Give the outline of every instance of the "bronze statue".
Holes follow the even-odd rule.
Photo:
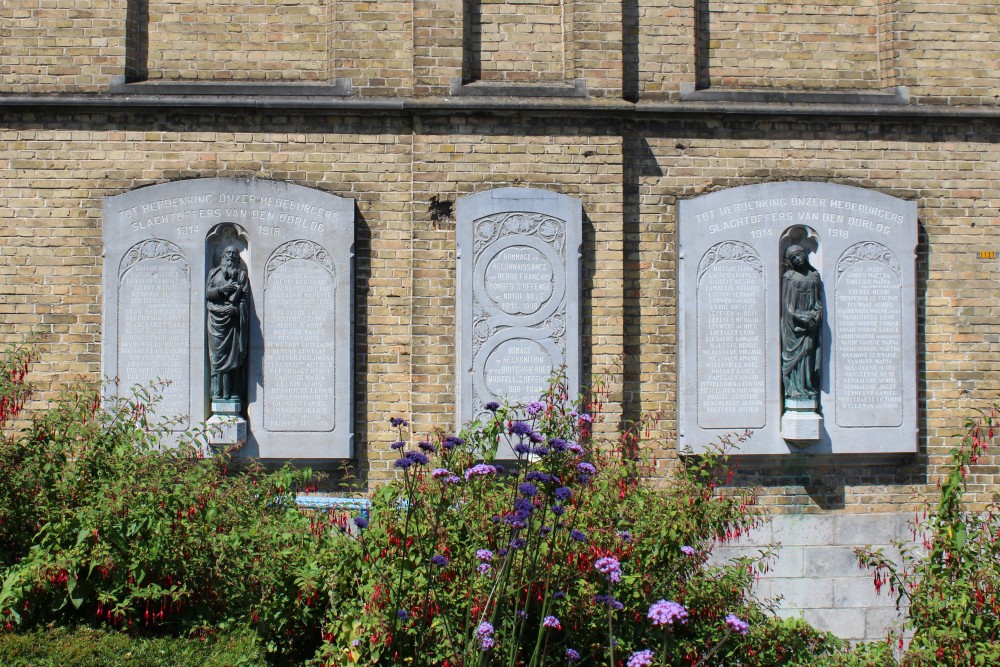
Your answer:
[[[246,272],[241,268],[239,253],[235,247],[227,246],[222,253],[219,265],[210,271],[206,286],[208,343],[211,372],[211,393],[213,399],[231,400],[241,398],[248,343],[248,280]]]
[[[823,307],[822,284],[819,274],[809,263],[806,251],[801,246],[791,245],[784,253],[790,267],[783,275],[781,289],[781,330],[783,391],[785,399],[802,399],[815,398],[819,393],[821,374],[821,360],[820,339]]]

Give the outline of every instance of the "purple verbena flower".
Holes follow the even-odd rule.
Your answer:
[[[491,550],[487,549],[478,549],[476,553],[477,559],[483,562],[489,562],[493,560],[494,554]]]
[[[407,620],[410,616],[409,612],[404,609],[397,609],[396,615],[399,619],[403,620]]]
[[[393,417],[389,419],[391,426],[396,428],[403,427],[407,426],[408,424],[407,420],[399,417]]]
[[[431,476],[436,479],[446,478],[452,474],[449,470],[442,468],[436,468],[431,472]]]
[[[573,494],[572,490],[569,488],[564,486],[556,488],[553,494],[556,499],[562,502],[565,502],[571,499]]]
[[[599,594],[594,596],[594,602],[598,604],[602,604],[617,610],[621,610],[624,608],[623,604],[610,595]]]
[[[563,452],[567,450],[568,444],[566,440],[561,438],[556,437],[549,439],[548,444],[552,450],[558,452]]]
[[[553,599],[558,600],[564,600],[566,597],[566,593],[563,591],[556,591],[553,595]]]
[[[509,545],[513,550],[517,550],[521,549],[526,545],[525,540],[519,538],[515,538],[511,540]]]
[[[492,401],[491,402],[487,402],[484,406],[485,409],[495,413],[500,407],[500,404],[496,402]]]
[[[529,472],[524,476],[526,481],[542,483],[544,484],[549,482],[552,480],[552,476],[544,472],[534,470]]]
[[[364,529],[368,528],[369,524],[368,520],[362,516],[358,516],[353,519],[354,526],[360,529]]]
[[[514,445],[513,449],[516,453],[523,455],[531,453],[531,448],[530,444],[523,442],[519,442]]]
[[[547,616],[543,619],[542,626],[545,628],[552,629],[561,630],[561,624],[558,618],[550,615],[551,616]]]
[[[582,446],[574,442],[570,442],[567,446],[569,451],[576,454],[580,454],[584,451]]]
[[[549,448],[544,446],[539,445],[532,448],[532,454],[539,456],[547,456],[550,452]]]
[[[587,542],[587,536],[585,532],[579,530],[573,529],[570,534],[570,538],[575,541],[582,542]]]
[[[427,441],[418,441],[418,447],[423,451],[432,453],[436,450],[435,446],[431,443]]]
[[[390,444],[390,448],[394,450],[399,450],[405,447],[405,442],[401,441],[397,441]]]
[[[536,495],[538,491],[537,487],[535,484],[528,482],[524,482],[518,486],[518,492],[522,495],[526,497],[532,497]]]
[[[573,648],[566,648],[565,655],[568,663],[578,662],[581,658],[581,654]]]
[[[578,416],[579,422],[584,423],[593,423],[593,418],[590,414],[584,413],[580,413]]]
[[[632,533],[626,530],[622,530],[624,531],[620,531],[618,535],[621,540],[625,542],[632,542]]]
[[[508,553],[508,549],[506,548],[500,548],[497,553],[501,557],[505,557]]]
[[[409,467],[414,464],[414,461],[409,458],[404,457],[396,460],[394,466],[398,468],[405,469]]]
[[[676,623],[685,624],[688,618],[688,612],[685,607],[676,602],[662,599],[652,604],[648,612],[647,617],[652,620],[653,624],[658,626],[673,625]]]
[[[616,583],[620,582],[621,574],[620,562],[615,558],[610,556],[606,556],[597,560],[594,565],[595,569],[606,575],[611,582]]]
[[[727,614],[725,618],[726,625],[731,631],[743,635],[749,634],[749,624],[733,614]]]
[[[477,571],[482,575],[486,575],[492,570],[492,566],[488,563],[480,563],[477,567]]]
[[[650,667],[652,664],[653,656],[652,651],[647,649],[635,652],[628,658],[627,667]]]
[[[536,431],[532,430],[527,436],[530,441],[534,443],[540,443],[544,442],[544,437]]]
[[[548,525],[544,525],[539,528],[539,533],[542,535],[546,535],[552,532],[552,527]]]
[[[685,545],[685,546],[680,547],[680,551],[684,554],[688,556],[694,556],[696,552],[694,548],[690,546]]]
[[[559,505],[554,505],[549,509],[557,516],[561,516],[565,511],[564,507],[563,507]]]
[[[510,425],[509,429],[509,433],[515,435],[523,437],[526,436],[532,432],[531,426],[525,422],[517,421]]]
[[[445,567],[448,563],[448,558],[441,554],[436,554],[430,558],[430,562],[435,565],[439,567]]]
[[[480,642],[480,648],[484,651],[494,647],[495,643],[493,636],[495,631],[493,626],[488,622],[484,621],[477,627],[476,634]]]
[[[464,444],[464,440],[456,436],[447,436],[443,442],[443,446],[446,450],[450,450],[457,446]]]
[[[480,476],[496,475],[497,469],[493,465],[485,464],[476,464],[465,471],[465,478],[467,481],[473,477]]]
[[[425,465],[429,463],[429,459],[426,454],[416,451],[407,451],[403,456],[416,464],[421,465]]]
[[[532,401],[526,408],[526,412],[529,416],[533,417],[537,415],[543,411],[545,407],[543,403],[536,401]]]
[[[582,462],[576,465],[578,471],[583,474],[592,475],[597,472],[595,467],[590,463],[586,462]]]

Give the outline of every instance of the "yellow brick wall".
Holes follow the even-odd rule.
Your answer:
[[[150,80],[219,81],[322,81],[330,78],[330,46],[333,3],[328,0],[148,0],[148,68]]]
[[[879,79],[877,31],[879,4],[864,0],[780,0],[764,3],[747,0],[709,0],[704,39],[708,39],[707,76],[709,85],[739,88],[842,89],[862,89],[878,87]]]
[[[994,66],[1000,59],[1000,0],[778,0],[761,4],[746,0],[547,0],[535,2],[487,0],[357,0],[210,0],[10,0],[0,4],[0,92],[104,92],[126,73],[126,57],[143,61],[129,66],[151,80],[186,81],[323,82],[340,76],[351,80],[356,96],[447,95],[452,80],[461,77],[520,83],[547,83],[584,78],[589,96],[651,100],[679,98],[682,84],[716,88],[749,87],[776,90],[875,90],[895,85],[909,86],[914,101],[933,104],[997,106],[1000,93]],[[134,19],[126,40],[129,11]],[[470,33],[479,34],[480,52]]]

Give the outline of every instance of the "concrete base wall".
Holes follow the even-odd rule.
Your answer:
[[[716,547],[713,557],[719,563],[743,555],[754,555],[769,545],[779,545],[777,559],[770,570],[762,576],[756,590],[760,598],[780,598],[778,615],[784,617],[801,617],[819,629],[830,631],[843,639],[855,641],[878,641],[886,638],[887,632],[900,630],[902,617],[895,609],[895,598],[884,588],[881,595],[876,594],[871,571],[860,566],[853,550],[868,545],[884,548],[898,560],[898,550],[891,542],[910,538],[911,515],[889,513],[860,515],[835,514],[821,515],[790,514],[773,516],[770,523],[735,542]]]

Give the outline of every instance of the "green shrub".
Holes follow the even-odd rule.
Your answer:
[[[119,632],[84,628],[70,630],[63,628],[51,628],[22,633],[0,633],[0,663],[6,667],[266,667],[264,651],[256,635],[249,633],[232,633],[212,636],[199,640],[160,637],[154,638],[135,638]]]
[[[625,657],[643,665],[647,649],[656,665],[718,664],[772,667],[832,651],[836,641],[804,624],[776,621],[749,591],[769,555],[765,554],[722,567],[709,567],[708,558],[713,541],[732,539],[764,520],[751,490],[720,490],[720,475],[726,475],[726,454],[712,453],[687,461],[664,483],[653,482],[653,462],[633,458],[636,429],[622,438],[623,447],[589,447],[591,414],[567,404],[564,388],[556,384],[544,400],[519,410],[493,405],[492,417],[467,429],[460,438],[437,436],[408,450],[401,417],[392,420],[400,432],[397,463],[403,478],[374,492],[370,517],[358,517],[355,534],[338,536],[323,553],[329,599],[324,644],[316,661],[326,666],[400,663],[428,665],[563,665],[577,655],[583,664],[622,664]],[[518,459],[502,468],[495,455],[502,441],[515,450]],[[753,631],[743,637],[738,619],[748,622]]]
[[[858,552],[862,562],[875,570],[875,586],[880,589],[885,587],[897,597],[897,607],[907,607],[906,626],[914,635],[900,663],[905,667],[938,665],[971,666],[991,666],[1000,664],[1000,514],[995,504],[980,511],[971,511],[964,499],[968,469],[980,460],[994,436],[994,427],[1000,414],[994,406],[968,422],[966,432],[951,453],[950,467],[940,485],[940,498],[914,532],[919,542],[899,545],[903,562],[898,566],[880,550],[865,549]]]
[[[216,629],[251,627],[260,634],[269,650],[289,655],[311,655],[319,639],[318,547],[330,537],[330,518],[303,514],[294,503],[294,494],[306,484],[310,473],[286,468],[271,474],[250,463],[237,474],[226,474],[232,458],[225,452],[206,459],[194,433],[172,449],[160,446],[166,425],[149,420],[150,391],[140,390],[128,398],[102,400],[94,390],[73,391],[50,408],[17,415],[24,424],[12,428],[9,414],[0,444],[0,626],[21,630],[48,623],[101,625],[133,631],[203,635]],[[13,397],[24,390],[23,382],[0,382],[0,390]]]

